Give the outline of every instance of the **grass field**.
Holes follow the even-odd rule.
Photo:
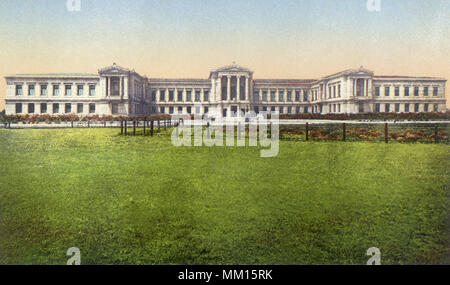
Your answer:
[[[354,142],[309,142],[281,141],[279,156],[262,159],[258,148],[227,147],[173,147],[167,135],[118,137],[118,129],[68,129],[64,130],[0,130],[0,264],[66,264],[68,247],[81,248],[81,264],[366,264],[368,247],[379,247],[383,264],[448,263],[449,231],[449,146],[445,144]]]

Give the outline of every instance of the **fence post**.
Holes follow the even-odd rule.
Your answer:
[[[146,119],[144,119],[143,128],[143,132],[145,136],[146,126]]]
[[[343,123],[343,140],[345,143],[346,139],[346,125],[347,124]]]
[[[164,128],[166,131],[167,127],[167,121],[168,120],[164,119]]]
[[[126,136],[127,134],[127,128],[128,120],[126,119],[124,124],[125,134]]]
[[[438,143],[438,127],[436,124],[435,128],[434,139],[435,143]]]
[[[388,143],[388,123],[385,123],[384,127],[385,139],[385,143]]]
[[[71,128],[73,128],[73,121],[71,121]]]
[[[133,135],[136,135],[136,122],[137,121],[133,120]]]
[[[88,128],[90,128],[90,121],[88,119]]]
[[[123,124],[123,120],[121,120],[120,123],[121,131],[121,135],[123,135],[123,126],[124,128]]]
[[[160,130],[160,120],[158,118],[158,133]]]
[[[151,136],[153,136],[154,128],[154,120],[151,120],[151,125],[150,123],[151,127]]]
[[[306,126],[306,141],[310,140],[309,139],[309,124],[307,121]]]
[[[106,128],[106,121],[104,121],[104,128]]]

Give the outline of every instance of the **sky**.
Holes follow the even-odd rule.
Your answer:
[[[380,0],[380,11],[369,11],[366,0],[82,0],[80,11],[68,11],[67,0],[0,0],[0,98],[0,110],[4,109],[5,83],[3,76],[20,73],[97,73],[98,69],[115,63],[149,77],[190,78],[208,78],[210,70],[234,63],[254,70],[254,78],[319,78],[345,69],[363,66],[379,75],[435,76],[450,79],[450,0]],[[447,82],[447,106],[450,107],[450,96]]]

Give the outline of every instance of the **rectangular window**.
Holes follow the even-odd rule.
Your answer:
[[[267,107],[263,107],[263,112],[267,112]]]
[[[433,104],[433,110],[434,112],[438,112],[438,104]]]
[[[40,109],[42,114],[47,113],[47,104],[45,103],[41,103],[40,105]]]
[[[395,112],[399,112],[400,110],[400,105],[401,104],[397,103],[395,105]]]
[[[425,86],[424,89],[424,96],[428,96],[428,86]]]
[[[338,88],[338,97],[341,97],[341,86],[339,83]],[[340,106],[340,105],[339,104],[339,106]]]
[[[90,103],[89,106],[89,113],[91,113],[91,114],[96,112],[96,108],[95,103]]]
[[[16,96],[19,96],[23,94],[23,89],[22,85],[16,85]]]
[[[273,107],[275,106],[271,107],[271,112],[275,112],[275,107]]]
[[[15,113],[18,114],[22,113],[22,103],[16,103],[15,106]]]
[[[112,114],[118,114],[119,112],[119,104],[115,103],[113,103],[112,106]]]
[[[204,107],[204,114],[207,114],[209,112],[209,108],[208,107]]]
[[[404,87],[404,96],[409,96],[409,87]]]
[[[309,107],[305,106],[304,109],[304,113],[308,113],[308,111]]]
[[[414,96],[419,96],[419,87],[415,86],[417,87],[414,87]]]
[[[279,101],[282,102],[284,101],[284,91],[279,91]]]
[[[65,85],[65,96],[71,96],[72,94],[72,89],[71,87],[73,86],[69,85]]]
[[[308,94],[306,90],[305,92],[304,90],[303,101],[308,101]]]
[[[331,86],[329,86],[328,91],[328,97],[331,98],[332,98],[332,91]]]
[[[260,92],[256,91],[254,93],[254,99],[253,97],[254,101],[259,101],[259,93]]]
[[[428,112],[429,106],[428,102],[427,104],[426,102],[424,105],[424,112]]]
[[[209,101],[209,91],[208,90],[204,90],[204,100],[205,102]]]
[[[390,96],[390,88],[391,87],[387,86],[385,88],[385,96]]]
[[[35,85],[29,85],[28,88],[28,95],[30,96],[34,96],[35,94]]]
[[[31,114],[35,112],[35,107],[34,103],[29,103],[28,106],[28,113]]]
[[[78,85],[77,88],[77,95],[79,96],[83,96],[84,90],[84,86],[82,85]]]
[[[160,92],[160,101],[165,101],[165,89],[161,89]]]
[[[390,112],[390,104],[385,104],[385,112]]]
[[[201,92],[198,90],[196,90],[195,93],[195,102],[200,102],[201,100]]]
[[[173,102],[174,100],[174,91],[173,90],[169,90],[169,101]]]
[[[39,86],[41,87],[41,96],[46,96],[47,94],[47,85],[43,85]]]
[[[263,91],[262,94],[262,101],[267,101],[267,97],[268,99],[267,95],[268,97],[267,92],[268,91]]]
[[[160,113],[163,114],[165,113],[165,107],[160,107]]]
[[[120,77],[111,77],[110,80],[110,84],[111,88],[110,93],[111,96],[120,96]],[[138,94],[140,93],[139,86],[135,83],[134,88],[135,86],[136,91],[134,92]]]
[[[409,103],[405,103],[405,112],[409,112]]]
[[[178,91],[177,94],[177,100],[178,102],[182,102],[183,100],[183,91]]]
[[[169,108],[169,114],[173,114],[174,112],[174,108],[175,107],[171,106]]]
[[[375,112],[378,112],[376,113],[380,112],[380,104],[376,103],[378,104],[375,104]]]
[[[186,94],[186,100],[187,102],[191,102],[192,100],[192,91],[190,90],[188,90]]]
[[[414,105],[414,112],[419,112],[419,105],[420,104],[416,103]]]
[[[178,114],[182,114],[182,108],[180,105],[178,108]]]
[[[292,106],[288,106],[288,112],[287,110],[288,114],[290,114],[292,113]]]
[[[341,110],[341,104],[338,104],[338,111],[340,114]]]
[[[193,107],[189,106],[187,108],[187,113],[190,114],[192,113],[192,108]]]
[[[395,96],[399,96],[400,92],[400,88],[399,87],[395,87]]]
[[[65,106],[65,113],[68,114],[66,113],[71,113],[71,103],[66,103]]]
[[[295,91],[295,101],[299,102],[300,100],[301,95],[301,91],[297,91],[299,90]]]
[[[83,113],[83,104],[82,103],[78,103],[77,106],[77,113]],[[113,105],[114,107],[114,104]],[[114,108],[113,109],[114,111]]]
[[[375,88],[375,96],[380,96],[380,88],[381,87],[377,86]]]
[[[94,85],[90,85],[89,88],[89,96],[95,96],[95,90],[96,86]]]
[[[201,112],[200,107],[201,106],[195,106],[195,112],[196,114],[200,114],[200,110]]]
[[[270,94],[270,98],[272,102],[275,102],[276,100],[276,92],[275,91],[271,91]]]
[[[433,90],[433,96],[438,96],[438,87],[434,87]]]
[[[287,101],[292,102],[292,91],[288,91],[287,94]]]
[[[53,85],[53,96],[59,96],[59,85]]]
[[[53,113],[59,113],[59,104],[58,103],[54,103],[52,107]]]

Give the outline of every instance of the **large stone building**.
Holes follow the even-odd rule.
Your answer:
[[[432,77],[392,76],[377,76],[371,71],[361,68],[347,70],[318,79],[255,79],[251,70],[235,65],[212,70],[208,79],[166,79],[148,78],[136,72],[114,65],[99,70],[97,74],[19,74],[5,77],[7,82],[6,97],[6,114],[40,114],[117,115],[168,114],[205,114],[217,117],[232,116],[252,110],[257,113],[266,111],[284,114],[313,113],[322,113],[415,112],[433,112],[446,110],[445,79]]]

